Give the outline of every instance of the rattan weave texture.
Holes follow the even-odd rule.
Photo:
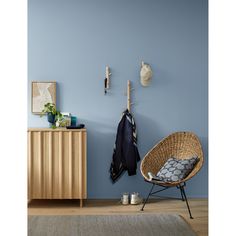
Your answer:
[[[175,132],[168,136],[162,140],[157,144],[146,154],[141,163],[140,169],[143,176],[145,180],[149,181],[148,172],[153,172],[151,173],[156,174],[170,157],[174,157],[180,159],[185,159],[190,158],[194,156],[198,156],[199,160],[192,171],[186,178],[181,181],[175,182],[169,182],[165,183],[156,181],[155,182],[163,186],[176,186],[183,182],[185,182],[197,174],[197,173],[201,168],[203,164],[203,153],[202,149],[201,144],[198,137],[194,133],[190,132]]]

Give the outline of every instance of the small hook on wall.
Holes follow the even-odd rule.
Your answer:
[[[104,93],[106,94],[108,89],[110,89],[110,77],[111,75],[109,66],[106,66],[105,76],[104,83]]]
[[[127,97],[127,108],[130,113],[131,109],[131,106],[135,104],[134,102],[131,102],[131,91],[135,90],[133,89],[135,88],[131,88],[131,82],[129,79],[127,82],[127,95],[126,93]]]

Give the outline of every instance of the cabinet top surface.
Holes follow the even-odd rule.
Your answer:
[[[28,132],[31,131],[39,131],[37,132],[42,131],[58,132],[60,131],[69,132],[73,131],[71,132],[86,132],[86,129],[85,128],[81,129],[75,129],[59,128],[54,129],[50,128],[28,128],[27,132],[28,130]]]

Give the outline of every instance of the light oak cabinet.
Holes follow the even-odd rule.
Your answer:
[[[87,136],[86,129],[50,129],[30,128],[28,131],[28,199],[80,199],[80,206],[82,207],[83,202],[82,201],[87,198],[87,163],[86,152]]]

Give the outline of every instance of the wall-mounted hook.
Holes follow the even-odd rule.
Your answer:
[[[110,88],[110,77],[111,75],[109,66],[106,66],[105,74],[104,87],[104,93],[106,94],[108,89]]]
[[[125,94],[127,97],[127,108],[130,113],[131,109],[131,106],[135,104],[134,102],[131,102],[131,91],[135,90],[133,89],[135,88],[131,88],[131,82],[129,79],[127,82],[127,92],[125,92]]]
[[[135,88],[131,88],[131,82],[129,79],[127,82],[127,108],[130,113],[131,109],[131,106],[135,104],[134,102],[131,102],[131,91],[135,90],[133,89]]]
[[[109,66],[106,66],[106,73],[105,77],[107,78],[107,89],[111,88],[110,87],[110,78],[111,74]]]
[[[127,109],[130,113],[131,109],[131,106],[135,104],[134,102],[131,102],[131,91],[135,89],[133,88],[131,88],[131,82],[129,79],[127,82],[127,92],[123,93],[127,96]]]
[[[127,82],[127,108],[130,113],[131,103],[131,95],[130,97],[131,93],[131,84],[129,79]]]

